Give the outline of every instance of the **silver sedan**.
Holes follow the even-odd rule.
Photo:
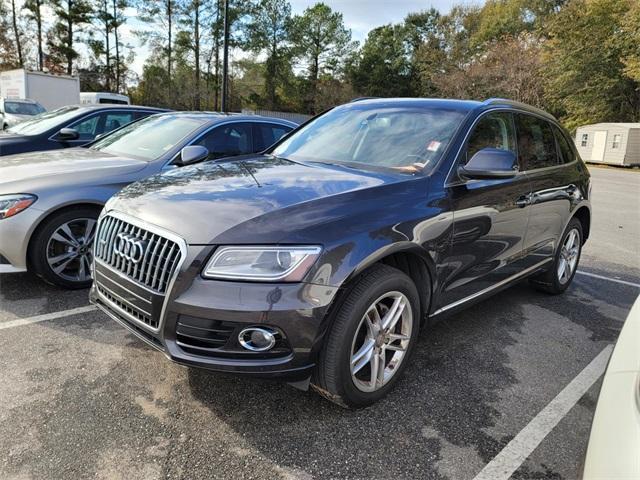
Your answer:
[[[110,197],[126,185],[160,172],[194,162],[262,151],[297,126],[287,120],[265,117],[193,112],[172,112],[148,117],[109,134],[88,147],[13,155],[0,157],[0,273],[30,270],[46,281],[67,288],[86,288],[91,284],[90,269],[96,220],[103,206]]]

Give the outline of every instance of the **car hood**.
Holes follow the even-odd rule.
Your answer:
[[[134,172],[142,169],[148,164],[143,161],[125,157],[121,157],[85,148],[72,148],[40,152],[34,152],[4,156],[0,157],[0,190],[5,190],[5,185],[16,183],[27,180],[31,181],[45,177],[58,176],[67,176],[75,180],[81,178],[99,178],[111,174],[121,174]]]
[[[192,244],[213,244],[225,238],[220,235],[244,224],[252,223],[252,227],[241,231],[259,232],[260,238],[282,238],[282,230],[296,228],[295,222],[321,222],[313,213],[318,202],[326,202],[346,194],[397,182],[408,177],[402,174],[358,170],[342,166],[317,163],[299,163],[268,156],[252,156],[221,162],[208,162],[167,172],[130,185],[118,193],[106,206],[106,210],[115,210],[176,233]],[[243,241],[247,243],[255,242],[258,237],[252,233]],[[299,213],[304,210],[304,220]],[[339,210],[339,204],[332,207]]]

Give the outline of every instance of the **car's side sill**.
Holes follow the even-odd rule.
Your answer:
[[[550,257],[530,267],[497,283],[462,299],[458,300],[439,309],[431,314],[430,317],[434,317],[454,308],[455,308],[489,293],[521,278],[525,277],[531,273],[539,269],[547,263],[554,259]]]

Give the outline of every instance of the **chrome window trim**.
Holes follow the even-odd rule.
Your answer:
[[[125,318],[147,331],[157,334],[161,331],[164,325],[169,300],[176,280],[186,260],[188,249],[186,241],[181,237],[173,232],[124,213],[116,210],[101,213],[96,231],[99,231],[100,225],[104,217],[110,216],[131,224],[172,241],[176,243],[180,249],[181,256],[173,274],[167,285],[158,321],[158,327],[155,329],[133,317],[127,314]],[[159,294],[145,286],[139,284],[120,272],[101,262],[100,263],[103,267],[125,279],[151,292],[157,296]],[[111,307],[115,306],[96,289],[96,294],[102,301]],[[92,270],[95,273],[95,267],[96,259],[94,255],[94,264]]]
[[[254,119],[231,119],[218,122],[204,130],[193,139],[184,145],[166,161],[162,167],[162,170],[166,170],[170,167],[176,156],[184,147],[192,145],[214,129],[226,125],[240,123],[271,123],[292,128],[292,130],[298,127],[295,123],[282,119],[267,120],[262,118],[256,118]],[[252,144],[253,142],[253,132],[252,134]]]
[[[546,258],[546,259],[499,282],[483,289],[459,300],[453,302],[445,306],[440,308],[428,316],[433,317],[454,308],[462,305],[472,300],[487,294],[496,289],[520,278],[522,278],[540,268],[545,264],[553,260],[553,258]]]
[[[517,113],[529,115],[536,117],[558,127],[562,130],[561,125],[556,121],[542,115],[515,107],[501,106],[485,110],[476,118],[468,129],[449,169],[445,178],[444,186],[445,188],[463,185],[470,181],[460,181],[452,179],[454,168],[458,165],[465,146],[471,133],[474,129],[479,121],[486,115],[497,112]],[[516,176],[529,174],[571,165],[576,164],[579,158],[575,158],[574,161],[564,164],[560,164],[536,169],[517,171]],[[517,145],[517,138],[516,139],[516,147]]]

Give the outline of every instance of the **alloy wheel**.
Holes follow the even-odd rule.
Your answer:
[[[411,338],[413,319],[411,305],[407,297],[402,292],[394,291],[382,295],[370,305],[361,320],[356,330],[352,343],[350,359],[350,370],[353,383],[360,390],[366,392],[373,392],[378,390],[388,383],[395,374],[406,355]]]
[[[47,246],[46,257],[51,270],[59,277],[72,282],[84,282],[90,280],[91,276],[90,268],[93,260],[92,245],[94,240],[97,220],[90,218],[77,218],[64,223],[57,228],[49,239]]]
[[[577,229],[570,230],[561,248],[560,253],[557,271],[558,280],[562,284],[567,283],[572,276],[576,267],[580,251],[580,235]]]

